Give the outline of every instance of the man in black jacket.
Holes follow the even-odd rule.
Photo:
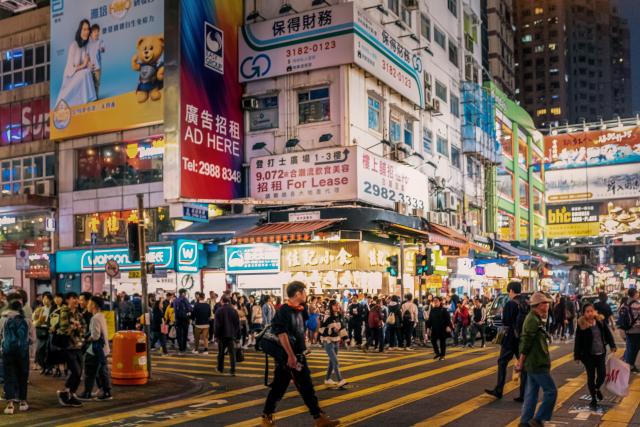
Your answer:
[[[527,303],[525,297],[520,295],[521,291],[521,282],[510,282],[507,287],[510,298],[503,309],[502,320],[502,326],[504,330],[504,336],[501,343],[501,348],[500,355],[498,359],[498,373],[497,384],[494,389],[485,389],[486,393],[499,399],[502,398],[503,391],[506,380],[507,369],[508,363],[514,358],[519,359],[519,337],[522,331],[522,321],[527,313],[522,312],[521,306]],[[522,370],[520,376],[520,385],[519,396],[513,399],[517,402],[523,402],[526,383],[526,372]]]
[[[348,308],[349,317],[349,321],[348,325],[349,329],[349,340],[354,339],[357,346],[362,346],[362,329],[365,318],[364,315],[365,307],[359,303],[357,295],[352,296],[352,301]]]
[[[226,294],[221,298],[222,306],[216,310],[214,323],[215,331],[215,336],[218,341],[218,363],[217,370],[222,374],[224,367],[224,353],[228,349],[230,360],[231,376],[235,375],[236,362],[235,355],[235,341],[238,337],[240,332],[240,322],[238,312],[230,303],[230,299]]]

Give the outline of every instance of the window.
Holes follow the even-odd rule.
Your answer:
[[[278,117],[279,113],[278,104],[278,98],[277,94],[272,96],[265,96],[256,98],[258,102],[258,108],[249,112],[250,131],[256,131],[277,128],[279,127],[279,121]]]
[[[526,141],[526,137],[521,133],[523,132],[521,128],[519,128],[518,139],[518,162],[522,167],[526,169],[529,163],[528,160],[528,147]]]
[[[446,37],[444,33],[436,26],[434,26],[434,40],[442,49],[446,49]]]
[[[513,216],[502,211],[498,211],[497,219],[498,231],[497,235],[500,240],[511,241],[515,239],[515,220]]]
[[[555,51],[557,47],[557,44],[555,43],[549,43],[548,45],[548,49],[551,51]]]
[[[430,41],[431,39],[431,22],[429,18],[425,15],[421,13],[421,35],[426,39]]]
[[[536,110],[536,116],[538,117],[543,116],[547,114],[547,110],[546,108],[543,108]]]
[[[413,147],[413,122],[408,120],[405,120],[404,125],[404,144],[410,147]]]
[[[16,101],[0,105],[0,129],[2,129],[0,140],[1,145],[13,144],[44,139],[49,139],[49,97],[41,97],[24,101]]]
[[[142,140],[125,143],[108,145],[77,150],[76,155],[76,190],[84,190],[163,181],[164,137],[158,136]]]
[[[561,115],[561,108],[559,107],[554,107],[550,109],[550,113],[553,115]]]
[[[75,244],[78,246],[85,246],[91,244],[91,234],[95,232],[96,236],[97,244],[123,244],[127,243],[127,223],[138,221],[138,210],[124,210],[126,211],[105,212],[81,215],[75,215]],[[172,222],[169,217],[169,207],[159,207],[144,210],[144,217],[146,236],[147,242],[158,242],[162,233],[173,231],[173,227]]]
[[[330,108],[329,87],[322,87],[298,92],[299,123],[302,124],[311,123],[330,120]]]
[[[453,166],[459,169],[461,168],[460,151],[460,149],[456,147],[452,146],[451,149],[451,162]]]
[[[447,88],[444,84],[437,80],[435,85],[436,89],[436,96],[442,100],[443,102],[447,102]]]
[[[449,47],[449,61],[457,67],[458,67],[458,49],[456,45],[450,40],[448,45]]]
[[[448,158],[449,156],[449,152],[448,141],[445,137],[438,135],[437,138],[437,149],[438,153]]]
[[[2,161],[1,166],[0,181],[2,188],[2,195],[27,194],[36,194],[48,196],[54,195],[55,163],[55,156],[52,152],[51,154],[40,155],[15,158]]]
[[[457,17],[457,0],[447,0],[447,6],[449,10],[453,15]]]
[[[395,14],[399,16],[399,10],[400,0],[388,0],[387,5],[388,3],[388,8]]]
[[[513,156],[513,133],[511,129],[510,125],[499,119],[497,119],[496,127],[497,133],[497,139],[499,140],[501,147],[502,155],[507,157],[512,160]]]
[[[534,7],[534,15],[539,15],[544,13],[544,9],[540,7],[536,7],[535,9]]]
[[[368,128],[376,131],[379,132],[381,131],[381,105],[380,101],[376,98],[370,96],[368,99]]]
[[[429,129],[425,128],[423,128],[423,149],[424,153],[432,154],[432,144],[433,134]]]
[[[528,35],[524,35],[521,40],[522,40],[523,43],[528,43],[532,41],[532,35],[530,34],[526,34]]]
[[[545,46],[543,45],[538,45],[534,47],[534,52],[539,53],[544,52]]]
[[[407,26],[412,27],[412,11],[403,2],[401,10],[401,18],[402,20]]]
[[[524,207],[525,208],[529,208],[529,186],[527,182],[521,178],[520,177],[519,184],[519,192],[520,206]]]
[[[499,195],[508,199],[513,200],[514,196],[513,173],[505,168],[503,167],[498,167],[497,172],[497,180],[496,187]]]
[[[542,181],[543,179],[543,174],[544,170],[543,159],[539,154],[533,153],[532,172],[532,174],[540,180]]]
[[[41,44],[31,45],[25,47],[8,50],[2,53],[0,76],[2,90],[10,90],[36,83],[44,82],[49,80],[49,43],[39,43]]]
[[[534,188],[533,193],[533,202],[534,212],[539,215],[543,215],[543,199],[542,192],[539,190]]]
[[[471,157],[467,157],[466,168],[467,166],[467,176],[471,178],[475,177],[474,176],[474,162],[472,158]]]
[[[390,119],[390,138],[392,142],[397,142],[401,141],[401,134],[402,132],[400,119],[392,117]]]
[[[459,98],[451,93],[450,98],[451,102],[450,103],[450,113],[456,117],[459,117]]]
[[[17,215],[13,214],[4,214],[0,215],[0,241],[2,241],[2,245],[0,245],[0,255],[4,255],[15,254],[17,249],[21,247],[36,248],[38,252],[51,252],[50,232],[46,231],[45,226],[45,220],[51,215],[47,212],[37,212],[35,213],[26,213]]]

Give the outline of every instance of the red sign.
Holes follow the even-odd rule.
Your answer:
[[[0,105],[0,129],[2,133],[1,137],[2,145],[12,144],[49,138],[49,97],[43,97],[25,101],[18,101]]]

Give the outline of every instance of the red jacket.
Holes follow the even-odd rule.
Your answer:
[[[470,313],[467,307],[463,304],[459,305],[454,315],[454,323],[458,324],[459,323],[463,325],[461,326],[469,326],[470,322]]]

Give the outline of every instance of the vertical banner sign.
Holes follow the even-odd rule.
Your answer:
[[[71,138],[82,135],[128,129],[162,122],[164,86],[164,0],[51,0],[51,50],[50,79],[51,139]]]
[[[242,23],[243,3],[222,0],[182,1],[168,0],[167,17],[171,12],[178,22],[168,22],[167,31],[176,32],[179,36],[177,41],[168,42],[167,51],[169,58],[179,64],[174,68],[169,68],[169,84],[173,84],[171,97],[168,102],[174,101],[178,107],[166,105],[165,120],[168,141],[165,162],[165,171],[169,171],[164,190],[167,199],[216,200],[229,200],[243,197],[242,166],[244,145],[243,138],[243,118],[241,107],[242,88],[238,80],[238,60],[237,37],[238,29]]]

